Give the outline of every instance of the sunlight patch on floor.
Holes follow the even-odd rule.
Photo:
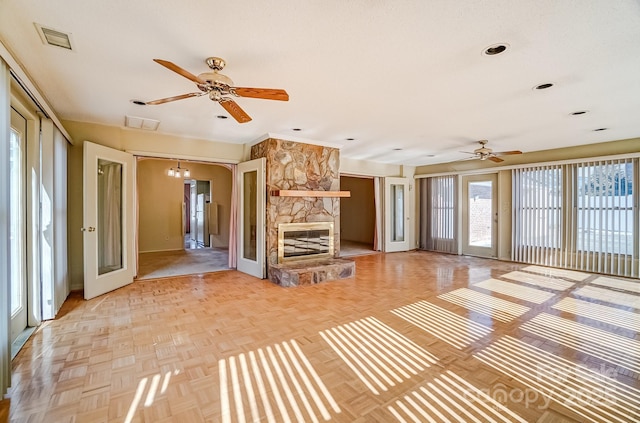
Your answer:
[[[495,279],[489,279],[475,284],[473,286],[496,292],[512,297],[520,299],[537,304],[541,304],[547,301],[551,298],[556,295],[556,294],[534,288],[527,287],[514,283],[502,281]]]
[[[555,304],[552,308],[612,325],[627,329],[636,332],[640,332],[640,314],[607,306],[585,301],[578,299],[568,297]]]
[[[461,288],[439,296],[437,297],[452,303],[476,312],[487,315],[496,320],[504,322],[509,322],[514,319],[529,311],[531,308],[504,300],[466,288]]]
[[[446,371],[431,382],[395,401],[393,405],[388,406],[389,411],[400,422],[421,422],[425,421],[432,422],[468,422],[504,423],[511,422],[526,423],[526,420],[517,415],[490,396],[469,383],[451,371]]]
[[[367,387],[376,395],[383,391],[416,375],[437,362],[437,358],[427,351],[399,333],[375,318],[370,317],[319,332],[322,337]]]
[[[640,391],[616,380],[617,375],[615,366],[595,370],[579,365],[509,336],[505,336],[474,356],[479,360],[514,379],[530,389],[541,394],[562,406],[566,406],[585,420],[603,421],[623,423],[640,420]]]
[[[505,278],[541,287],[555,290],[564,291],[575,285],[574,283],[541,275],[534,274],[518,271],[513,271],[499,276]]]
[[[458,349],[463,349],[478,340],[491,333],[492,329],[425,301],[421,301],[392,310],[391,312],[427,332]]]
[[[341,412],[339,407],[296,342],[292,340],[219,361],[221,409],[223,423],[254,421],[265,421],[272,423],[310,420],[314,422],[331,419],[330,407],[335,413]]]

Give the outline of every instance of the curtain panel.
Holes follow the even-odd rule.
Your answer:
[[[457,187],[458,180],[456,175],[420,179],[419,190],[420,194],[419,221],[419,245],[421,249],[449,253],[458,253],[458,245],[457,222],[458,210]]]

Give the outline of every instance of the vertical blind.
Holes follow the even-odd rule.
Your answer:
[[[639,272],[638,257],[638,236],[640,221],[638,214],[638,159],[603,160],[554,166],[533,167],[513,170],[513,240],[512,257],[513,261],[560,267],[621,276],[637,277]]]
[[[421,179],[420,182],[420,249],[451,253],[457,253],[458,248],[457,229],[457,176],[443,176]]]

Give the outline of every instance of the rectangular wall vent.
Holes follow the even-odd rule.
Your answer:
[[[44,44],[50,45],[62,48],[69,50],[73,50],[71,36],[72,34],[45,27],[39,24],[35,23],[37,29],[41,39]]]

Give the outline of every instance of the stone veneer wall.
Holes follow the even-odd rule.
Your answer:
[[[334,256],[338,258],[340,249],[340,220],[339,215],[340,207],[339,198],[295,197],[279,197],[269,195],[272,190],[286,190],[335,191],[340,190],[339,167],[339,149],[270,138],[251,147],[251,159],[266,157],[266,183],[267,187],[266,214],[266,237],[267,267],[277,263],[278,223],[334,222]]]

